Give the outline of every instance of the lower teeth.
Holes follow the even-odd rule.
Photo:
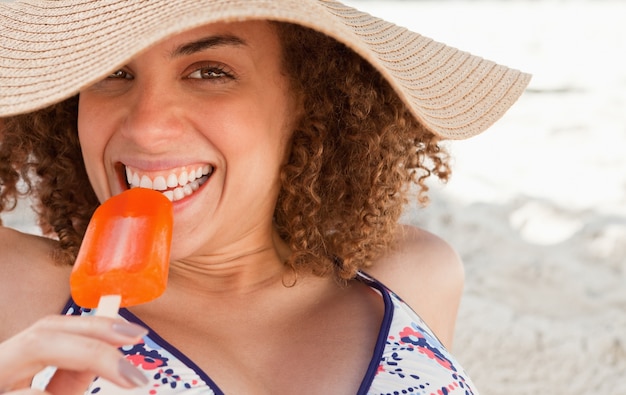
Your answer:
[[[209,177],[205,175],[200,178],[193,181],[189,183],[182,187],[178,187],[172,190],[163,191],[162,193],[172,202],[180,200],[192,194],[199,189],[199,188]]]

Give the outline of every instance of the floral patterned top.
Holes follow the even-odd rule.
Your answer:
[[[364,274],[360,274],[358,278],[375,290],[382,296],[386,308],[377,343],[368,369],[365,373],[357,395],[390,394],[451,395],[478,395],[471,381],[458,363],[449,353],[417,314],[396,295],[376,280]],[[146,387],[127,390],[118,387],[104,379],[96,378],[85,394],[116,395],[173,395],[177,394],[190,395],[213,395],[224,394],[215,382],[192,361],[153,331],[144,323],[126,309],[120,309],[120,315],[127,320],[147,327],[150,331],[140,344],[121,348],[127,359],[144,372],[150,379],[150,384]],[[63,311],[65,315],[90,315],[92,311],[79,307],[71,299]],[[33,383],[47,379],[40,374]]]

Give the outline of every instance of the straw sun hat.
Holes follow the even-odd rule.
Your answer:
[[[0,3],[0,117],[30,112],[66,99],[128,62],[137,53],[171,35],[210,23],[258,19],[268,19],[296,23],[322,32],[344,43],[370,63],[383,74],[417,119],[433,132],[443,138],[462,139],[481,133],[499,119],[524,91],[531,76],[458,50],[335,1],[313,0],[26,0]]]

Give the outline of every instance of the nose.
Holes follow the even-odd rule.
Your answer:
[[[137,86],[134,93],[130,99],[127,114],[121,128],[122,135],[133,144],[148,152],[158,152],[172,143],[173,139],[179,136],[184,130],[183,118],[173,94],[168,94],[166,87],[153,86]]]

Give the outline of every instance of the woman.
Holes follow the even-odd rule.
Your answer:
[[[439,145],[440,139],[469,137],[492,125],[523,91],[529,76],[450,48],[335,2],[311,0],[254,1],[62,1],[32,5],[17,3],[0,6],[3,34],[0,115],[5,117],[2,138],[2,204],[9,209],[20,177],[31,187],[43,230],[59,242],[3,230],[3,272],[0,295],[5,323],[0,334],[0,388],[11,393],[42,393],[27,387],[32,376],[48,364],[59,368],[48,385],[45,372],[35,376],[34,385],[62,394],[264,393],[477,393],[468,377],[444,346],[450,345],[462,279],[459,259],[449,245],[424,231],[396,225],[412,182],[419,186],[418,200],[425,202],[425,179],[432,174],[444,180],[450,175],[446,155]],[[168,287],[163,296],[151,302],[122,310],[118,321],[94,316],[70,301],[67,279],[88,220],[97,204],[133,186],[160,190],[173,201],[175,220]]]

